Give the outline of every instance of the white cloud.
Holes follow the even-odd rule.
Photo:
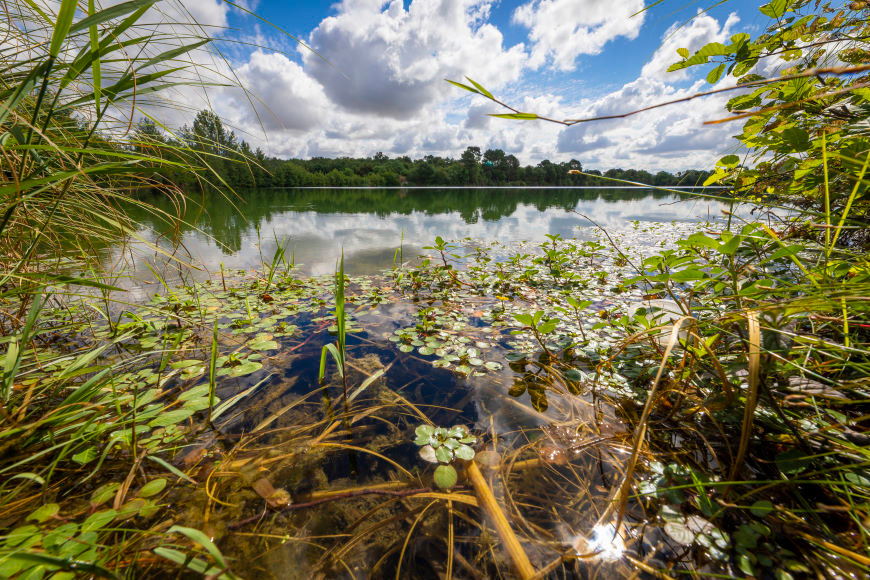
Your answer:
[[[687,85],[688,73],[664,73],[681,45],[693,50],[710,41],[726,41],[738,19],[734,15],[722,23],[707,15],[700,15],[671,38],[666,33],[663,43],[635,80],[600,98],[572,102],[536,88],[528,76],[528,54],[524,45],[505,47],[501,33],[489,22],[491,0],[413,0],[406,8],[401,1],[347,0],[335,7],[337,14],[322,21],[308,39],[331,64],[302,49],[301,64],[279,53],[258,50],[246,55],[233,68],[260,103],[258,120],[245,97],[225,90],[209,91],[209,101],[254,145],[277,157],[368,156],[378,151],[417,158],[428,154],[456,157],[469,145],[502,149],[529,165],[544,159],[561,161],[576,157],[588,168],[630,167],[673,170],[705,166],[732,146],[733,126],[704,127],[702,121],[721,116],[727,96],[708,98],[627,118],[567,128],[545,122],[517,122],[490,118],[487,113],[504,112],[494,104],[449,86],[443,79],[467,75],[479,81],[518,108],[554,118],[579,117],[620,113],[689,94],[703,87],[700,81]],[[624,25],[631,11],[619,5],[626,13],[611,22],[593,10],[577,21],[592,31],[600,45],[623,29],[626,37],[638,32]],[[544,51],[547,58],[573,64],[579,44],[559,55]],[[548,0],[526,5],[540,9],[559,0]],[[634,17],[630,26],[639,26],[640,17]],[[544,44],[532,48],[540,56]],[[570,12],[561,19],[571,22]]]
[[[241,110],[246,112],[243,118],[250,122],[260,122],[266,131],[305,131],[320,125],[327,114],[327,101],[320,84],[305,73],[301,66],[278,53],[267,54],[257,49],[250,57],[247,63],[237,69],[239,76],[255,100],[254,108],[240,98],[236,98]],[[256,109],[257,117],[252,109]]]
[[[645,13],[635,14],[644,8],[644,0],[533,0],[517,8],[513,16],[514,21],[530,29],[529,38],[532,43],[530,65],[535,68],[542,66],[550,58],[554,67],[563,70],[573,70],[577,57],[583,54],[598,54],[609,41],[621,36],[630,39],[636,38],[644,21]]]
[[[678,170],[690,167],[709,167],[718,156],[736,145],[730,136],[737,131],[733,125],[704,125],[704,121],[722,117],[725,111],[725,103],[731,95],[724,94],[697,99],[691,102],[659,108],[622,119],[585,123],[564,129],[558,137],[558,151],[567,154],[584,154],[584,165],[605,168],[618,166],[654,169]],[[704,81],[681,87],[675,86],[689,77],[686,71],[666,72],[667,66],[679,59],[675,49],[681,46],[693,51],[709,42],[726,41],[738,19],[733,13],[723,24],[708,15],[701,14],[673,36],[674,27],[667,32],[663,43],[635,80],[600,98],[578,104],[576,119],[625,113],[652,105],[689,96],[704,89]],[[721,85],[734,81],[722,79]]]
[[[485,85],[497,88],[519,79],[527,55],[522,44],[505,49],[501,32],[486,20],[493,0],[413,0],[406,11],[401,0],[393,0],[385,6],[378,0],[347,0],[338,6],[339,14],[323,20],[310,36],[310,43],[326,60],[304,50],[303,57],[307,72],[320,81],[330,99],[348,111],[381,115],[397,119],[409,119],[451,91],[443,79],[470,76]]]

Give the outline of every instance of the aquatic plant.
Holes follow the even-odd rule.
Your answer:
[[[426,424],[417,427],[415,431],[416,436],[415,444],[420,447],[419,454],[425,461],[439,464],[434,471],[434,480],[437,486],[443,489],[450,489],[456,484],[458,477],[456,470],[452,464],[455,459],[470,461],[476,456],[474,450],[471,446],[478,440],[468,430],[465,426],[460,425],[449,428],[437,427]]]

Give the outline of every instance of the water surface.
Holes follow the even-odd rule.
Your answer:
[[[170,251],[179,261],[201,267],[200,271],[181,267],[159,254],[122,252],[117,247],[106,254],[109,262],[126,262],[125,270],[133,279],[118,282],[147,294],[154,277],[146,262],[170,282],[187,275],[199,280],[216,276],[222,265],[226,269],[261,269],[264,261],[269,263],[280,243],[303,274],[317,275],[332,272],[343,250],[348,274],[365,274],[391,267],[399,247],[407,260],[439,236],[449,239],[497,240],[501,242],[543,241],[546,234],[559,234],[565,237],[587,237],[591,224],[578,213],[583,214],[605,228],[617,230],[630,222],[697,222],[720,216],[730,205],[712,198],[635,188],[472,189],[311,189],[251,191],[230,199],[217,194],[191,195],[186,201],[183,221],[175,237],[175,225],[139,210],[132,216],[144,226],[139,236]],[[176,211],[169,199],[152,198],[144,200],[172,215]],[[720,190],[709,190],[708,195],[720,194]]]

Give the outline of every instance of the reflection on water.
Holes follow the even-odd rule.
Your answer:
[[[401,244],[406,258],[412,257],[438,236],[448,239],[470,238],[508,242],[524,240],[541,241],[546,234],[560,234],[564,237],[582,237],[589,223],[571,210],[585,214],[606,228],[617,228],[631,221],[696,221],[718,216],[729,205],[712,199],[659,192],[649,189],[628,188],[624,189],[555,189],[341,190],[270,190],[249,192],[231,202],[216,194],[188,200],[185,222],[177,231],[177,247],[169,242],[177,230],[167,221],[133,208],[133,217],[145,227],[139,234],[150,242],[159,240],[162,247],[173,248],[180,260],[201,266],[203,270],[191,273],[197,280],[215,276],[222,264],[227,269],[255,269],[270,261],[279,243],[284,246],[288,260],[292,258],[304,273],[315,275],[332,272],[343,249],[349,274],[369,273],[391,266]],[[147,260],[172,281],[184,273],[161,267],[166,257],[137,257],[128,272],[133,276],[132,286],[151,280],[152,275],[142,262]],[[167,200],[157,198],[144,200],[172,215],[174,209]],[[119,251],[114,251],[106,259],[119,259]]]

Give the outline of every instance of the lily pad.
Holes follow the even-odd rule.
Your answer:
[[[279,343],[274,340],[259,340],[261,341],[252,342],[248,343],[248,346],[251,350],[258,351],[277,350],[279,347]]]

